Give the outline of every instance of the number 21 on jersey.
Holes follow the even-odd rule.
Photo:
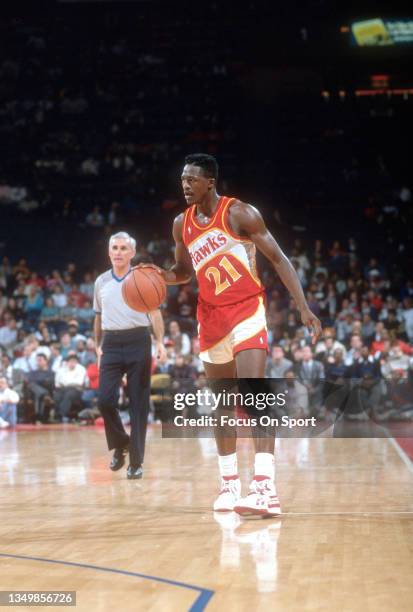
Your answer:
[[[225,271],[226,271],[230,278],[221,278],[222,270],[215,266],[211,266],[205,271],[205,275],[207,278],[215,283],[215,295],[218,295],[224,291],[234,283],[240,279],[242,275],[237,271],[228,259],[224,256],[218,263],[219,268],[220,267]]]

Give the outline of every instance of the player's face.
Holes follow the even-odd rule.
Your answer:
[[[190,206],[196,203],[201,203],[213,188],[215,183],[215,179],[205,177],[201,168],[194,165],[187,164],[184,167],[181,177],[182,187],[187,205]]]
[[[109,255],[112,265],[112,266],[120,268],[129,265],[131,260],[135,255],[135,251],[126,240],[122,239],[116,239],[111,242],[109,249]]]

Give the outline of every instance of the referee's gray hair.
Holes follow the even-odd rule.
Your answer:
[[[131,246],[131,248],[136,249],[136,240],[130,236],[127,232],[118,232],[110,237],[109,242],[109,246],[111,246],[113,241],[117,239],[122,239],[129,243],[129,246]]]

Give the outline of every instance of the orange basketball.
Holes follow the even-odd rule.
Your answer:
[[[139,312],[149,312],[158,308],[164,302],[166,295],[166,284],[162,276],[155,270],[149,267],[132,269],[122,284],[122,291],[123,299],[130,308]]]

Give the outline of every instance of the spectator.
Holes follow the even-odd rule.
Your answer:
[[[97,359],[95,341],[91,338],[87,338],[86,342],[83,342],[84,346],[84,350],[80,354],[78,353],[79,358],[82,365],[87,368],[91,364],[96,363]]]
[[[305,346],[302,350],[302,361],[297,370],[299,378],[307,389],[309,396],[310,409],[313,416],[320,418],[324,417],[324,412],[322,408],[323,396],[323,388],[325,373],[323,364],[313,359],[313,352],[311,346]]]
[[[196,374],[194,370],[185,360],[181,354],[177,354],[174,364],[171,365],[168,372],[172,379],[172,389],[174,393],[186,393],[192,391],[194,382],[196,378]],[[184,410],[183,414],[187,417],[187,410]]]
[[[390,332],[395,331],[393,332],[397,335],[401,333],[401,322],[398,320],[396,312],[394,309],[389,309],[387,318],[383,321],[385,328]]]
[[[70,354],[56,373],[55,383],[56,389],[54,395],[54,399],[56,403],[56,417],[58,421],[68,422],[72,411],[76,409],[78,412],[81,408],[81,401],[82,393],[85,389],[86,377],[86,369],[78,361],[78,357],[74,354]]]
[[[360,356],[354,356],[353,364],[350,369],[350,373],[357,392],[352,396],[357,398],[359,408],[356,412],[365,414],[369,413],[373,416],[380,411],[380,405],[383,393],[380,377],[380,363],[370,354],[367,346],[362,346],[360,350]]]
[[[19,401],[19,396],[17,392],[10,388],[6,377],[2,376],[0,378],[0,428],[14,427],[17,423],[17,405]]]
[[[63,359],[67,359],[68,356],[70,352],[75,350],[76,345],[75,344],[75,338],[72,336],[67,332],[66,332],[61,335],[60,340],[60,353],[63,358]]]
[[[55,306],[56,307],[60,309],[66,307],[68,302],[67,297],[63,290],[62,286],[60,284],[56,284],[53,289],[52,299]]]
[[[71,320],[77,319],[80,309],[76,305],[76,301],[74,297],[68,297],[67,305],[61,309],[60,314],[61,318],[68,324]]]
[[[384,408],[381,414],[377,415],[380,421],[391,417],[400,420],[413,419],[413,398],[411,381],[407,380],[404,370],[394,369],[390,372],[390,376],[386,381],[386,394],[384,404]]]
[[[36,364],[34,359],[35,345],[30,342],[26,342],[23,348],[23,355],[15,360],[13,364],[13,370],[19,370],[27,374],[34,369]]]
[[[9,349],[13,348],[17,341],[17,323],[14,318],[10,318],[7,324],[0,328],[0,346],[4,347],[5,349]]]
[[[267,360],[265,376],[268,378],[283,378],[288,370],[290,370],[293,364],[289,359],[286,359],[282,347],[277,345],[272,347],[271,353],[271,357],[268,357]]]
[[[362,339],[359,333],[355,333],[351,335],[350,343],[350,347],[348,351],[345,359],[345,363],[347,366],[351,366],[355,359],[359,358],[361,354],[362,343]]]
[[[384,325],[383,322],[377,322],[375,328],[375,333],[373,341],[371,345],[371,350],[372,354],[378,353],[383,351],[385,343],[390,341],[390,335],[388,330],[384,329]]]
[[[392,372],[396,370],[403,373],[405,377],[407,377],[407,373],[410,367],[410,358],[404,354],[402,349],[397,340],[394,340],[391,345],[391,349],[389,355],[385,359],[383,365],[382,363],[381,371],[384,378],[389,378],[392,376]]]
[[[299,324],[298,323],[297,316],[295,312],[292,312],[287,315],[287,320],[285,325],[284,325],[282,329],[284,337],[287,338],[293,339],[295,337],[297,330]]]
[[[78,310],[79,328],[80,331],[84,331],[91,328],[94,317],[94,312],[92,304],[89,300],[86,300],[84,306]]]
[[[349,378],[350,374],[349,369],[345,364],[343,351],[338,347],[334,352],[332,357],[328,356],[325,368],[326,381],[325,394],[325,402],[327,410],[335,414],[344,410],[349,393],[350,386],[350,382]]]
[[[324,335],[324,340],[319,341],[316,346],[315,350],[315,354],[317,358],[324,362],[328,360],[329,357],[333,357],[336,350],[340,349],[343,355],[347,354],[346,353],[345,347],[342,343],[335,339],[335,332],[334,328],[326,328]]]
[[[0,376],[5,377],[10,385],[12,384],[12,375],[13,367],[9,355],[5,354],[3,354],[0,358]]]
[[[168,341],[172,343],[175,353],[184,356],[190,354],[191,346],[189,336],[185,333],[181,333],[180,327],[177,321],[174,320],[169,323],[169,333],[165,339],[165,345]]]
[[[89,272],[84,275],[83,280],[83,281],[80,286],[80,292],[84,295],[91,301],[93,300],[94,284],[93,278],[91,273]]]
[[[28,372],[27,379],[27,389],[29,397],[33,398],[34,404],[36,421],[44,423],[48,423],[50,409],[52,404],[52,400],[54,391],[54,381],[55,377],[53,372],[50,368],[46,354],[40,353],[36,357],[37,364],[37,368]]]
[[[191,341],[192,355],[191,360],[188,364],[199,374],[204,374],[204,365],[203,361],[199,358],[200,352],[200,344],[198,336],[194,337]]]
[[[59,311],[60,309],[54,304],[54,300],[50,297],[46,298],[44,306],[42,308],[40,315],[40,320],[46,323],[50,323],[54,324],[58,319]]]
[[[50,364],[52,371],[56,374],[62,365],[63,359],[63,357],[61,353],[61,347],[59,343],[54,341],[51,345],[51,351]]]
[[[20,308],[15,298],[11,297],[7,299],[7,305],[6,309],[8,314],[17,321],[22,321],[24,317],[24,313],[23,308]]]
[[[375,325],[372,319],[370,314],[364,313],[362,316],[362,320],[361,331],[362,339],[365,343],[370,344],[375,334]]]
[[[99,381],[99,370],[95,359],[95,362],[89,362],[86,368],[86,384],[85,389],[82,394],[82,401],[86,408],[92,408],[95,400],[97,400],[98,395]]]
[[[76,346],[76,343],[80,341],[86,342],[86,338],[83,334],[79,333],[79,324],[77,320],[73,319],[68,322],[68,333],[71,338],[72,342],[72,346]]]
[[[338,315],[336,322],[337,338],[341,343],[347,343],[349,337],[352,331],[353,324],[354,320],[353,314],[349,313],[344,313],[342,310]]]
[[[74,305],[77,308],[83,308],[87,298],[88,297],[79,290],[79,286],[75,283],[73,283],[71,287],[71,290],[68,296],[70,303]]]
[[[38,328],[34,335],[39,342],[44,345],[50,345],[51,342],[56,339],[55,335],[50,333],[49,329],[45,322],[44,321],[40,321],[38,325]]]

